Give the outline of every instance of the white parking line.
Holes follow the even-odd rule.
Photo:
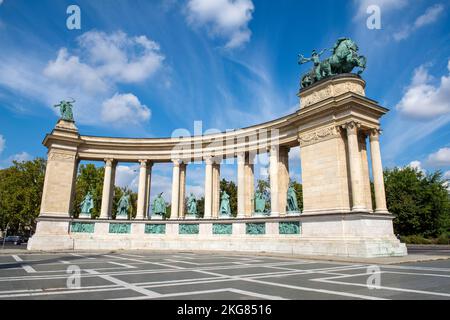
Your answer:
[[[36,270],[34,269],[29,265],[24,263],[25,264],[21,264],[21,267],[28,273],[36,273]],[[13,259],[18,262],[23,262],[23,259],[16,255],[12,255]]]
[[[135,269],[138,267],[130,265],[126,264],[119,263],[117,262],[113,262],[112,261],[108,262],[108,263],[124,267],[130,269]]]
[[[253,279],[248,279],[244,277],[238,276],[229,276],[229,278],[234,279],[238,281],[242,281],[256,283],[263,284],[271,286],[282,287],[297,290],[312,292],[322,293],[334,295],[370,300],[387,300],[387,299],[371,296],[355,294],[346,292],[312,288],[309,287],[297,286],[272,282]],[[211,272],[199,270],[197,272],[206,274],[214,276],[214,275],[218,276],[219,274]]]
[[[108,275],[104,275],[94,270],[84,270],[90,274],[95,275],[103,279],[111,282],[115,284],[123,287],[130,290],[135,291],[146,296],[150,298],[156,298],[161,296],[159,293],[143,288],[137,286],[124,281],[118,279]]]
[[[130,261],[134,262],[138,262],[147,264],[151,264],[156,265],[168,267],[172,269],[185,269],[185,268],[162,263],[145,261],[146,260],[133,259],[122,257],[117,256],[105,255],[105,257],[112,258],[116,258],[122,260]]]
[[[345,275],[322,278],[312,279],[310,280],[312,281],[335,284],[342,285],[362,287],[368,288],[367,284],[355,283],[349,282],[335,281],[331,279],[340,279],[353,277],[364,276],[370,276],[366,273],[358,273],[360,274]],[[450,297],[450,294],[430,291],[418,290],[402,288],[385,286],[379,285],[381,286],[377,286],[377,289],[404,292],[420,294],[440,296],[446,297]],[[417,275],[427,275],[425,274],[414,274]],[[380,274],[384,273],[383,270]],[[431,276],[436,276],[435,274]]]

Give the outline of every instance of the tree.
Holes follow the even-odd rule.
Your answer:
[[[394,223],[395,232],[404,236],[413,235],[421,235],[425,237],[434,237],[444,233],[448,233],[450,224],[450,202],[448,193],[445,187],[445,181],[440,171],[426,175],[416,169],[408,167],[404,168],[397,168],[385,170],[384,175],[388,210],[395,216]]]
[[[32,161],[18,162],[14,161],[10,168],[0,170],[0,228],[3,232],[7,228],[14,233],[25,233],[30,231],[34,228],[35,220],[39,216],[44,181],[46,160],[39,158]]]

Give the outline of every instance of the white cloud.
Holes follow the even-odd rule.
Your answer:
[[[444,179],[446,179],[450,180],[450,171],[446,171],[444,174]]]
[[[81,87],[82,90],[93,93],[106,91],[107,85],[98,72],[92,67],[86,64],[80,62],[79,56],[69,56],[68,52],[66,48],[63,48],[58,51],[57,57],[54,61],[50,61],[46,68],[44,69],[43,74],[48,78],[58,82],[62,85]]]
[[[450,166],[450,148],[446,147],[447,148],[442,148],[435,153],[429,155],[428,160],[427,158],[427,163],[432,166],[441,167]]]
[[[22,152],[15,154],[0,162],[6,166],[11,166],[13,161],[21,162],[28,161],[32,159],[32,156],[26,152]]]
[[[4,139],[3,135],[0,135],[0,154],[2,153],[5,148],[6,142],[5,137]]]
[[[419,172],[426,173],[426,171],[422,168],[422,164],[421,162],[416,160],[417,161],[413,161],[407,166],[410,167],[419,171]]]
[[[160,52],[160,46],[156,42],[149,40],[146,36],[128,37],[126,33],[120,32],[109,34],[103,32],[91,31],[83,34],[78,39],[81,49],[84,50],[88,60],[94,67],[98,74],[102,77],[111,78],[118,82],[131,83],[140,82],[145,80],[156,72],[162,65],[164,57]]]
[[[135,95],[131,94],[120,94],[116,93],[113,97],[105,101],[102,105],[101,115],[102,121],[109,123],[113,123],[118,125],[125,126],[131,124],[137,124],[146,121],[150,119],[151,113],[150,109],[146,106],[141,104],[139,100]]]
[[[0,53],[0,85],[26,98],[42,103],[57,112],[52,106],[63,99],[74,98],[76,101],[74,111],[75,120],[83,124],[94,125],[111,124],[111,118],[106,118],[108,122],[102,122],[102,103],[110,99],[117,90],[117,84],[143,82],[155,74],[163,65],[164,56],[160,52],[159,45],[145,36],[131,37],[122,32],[107,34],[103,32],[89,31],[77,38],[78,46],[71,52],[65,48],[59,49],[54,60],[44,61],[28,56]],[[139,115],[145,120],[149,120],[150,110],[141,107]]]
[[[357,6],[357,13],[356,18],[368,17],[367,16],[367,8],[370,6],[375,5],[380,7],[381,11],[382,14],[387,12],[390,11],[402,8],[408,4],[408,0],[354,0],[354,2]]]
[[[115,184],[116,186],[121,187],[127,187],[135,192],[138,190],[139,176],[138,178],[139,172],[138,173],[139,167],[140,166],[136,165],[130,166],[122,165],[118,165],[116,169]]]
[[[250,0],[217,0],[213,1],[207,0],[190,0],[187,4],[188,20],[191,24],[198,25],[206,25],[210,31],[212,35],[219,36],[227,39],[228,41],[225,47],[230,49],[238,47],[249,41],[251,36],[251,31],[248,26],[249,23],[252,19],[252,15],[254,11],[254,3]]]
[[[394,39],[397,41],[403,40],[409,37],[411,33],[421,28],[431,24],[435,22],[441,15],[444,11],[444,6],[441,4],[437,4],[433,6],[428,8],[427,9],[424,14],[418,17],[412,25],[413,26],[407,26],[398,32],[393,35]]]
[[[2,5],[3,1],[4,0],[0,0],[0,5]]]
[[[441,4],[437,4],[433,6],[428,8],[425,13],[417,18],[413,26],[417,29],[430,24],[436,21],[444,10],[444,6]]]
[[[439,85],[433,85],[432,83],[433,77],[429,75],[428,70],[426,66],[421,66],[414,71],[414,75],[411,83],[408,87],[401,100],[397,105],[396,109],[408,117],[424,119],[429,119],[450,113],[450,59],[448,62],[448,75],[441,77]]]

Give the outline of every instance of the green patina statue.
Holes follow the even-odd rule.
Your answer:
[[[231,216],[231,212],[230,201],[229,202],[230,197],[225,190],[224,192],[223,190],[221,198],[220,211],[220,215],[229,217]]]
[[[160,216],[164,216],[166,213],[166,203],[163,197],[162,198],[163,193],[161,193],[154,199],[153,208],[153,213],[156,215]]]
[[[287,211],[290,212],[299,212],[299,207],[298,205],[296,192],[293,186],[292,185],[288,188],[287,197]]]
[[[60,113],[61,119],[67,121],[74,122],[73,111],[72,112],[73,107],[73,103],[76,101],[72,99],[72,101],[61,101],[60,104],[53,106],[60,109]]]
[[[188,215],[193,216],[197,216],[197,201],[194,195],[191,193],[188,199],[187,205],[187,209]]]
[[[130,196],[125,194],[120,198],[118,205],[116,217],[117,216],[123,217],[128,216],[128,215],[130,203]]]
[[[363,56],[359,56],[358,53],[359,48],[354,41],[348,38],[339,38],[332,49],[332,55],[328,58],[320,62],[320,57],[327,49],[322,50],[319,54],[314,49],[311,58],[306,58],[302,55],[299,55],[299,60],[298,62],[300,65],[308,62],[313,62],[314,64],[313,68],[308,72],[302,76],[301,83],[301,87],[305,88],[325,78],[336,75],[346,73],[350,73],[356,67],[362,68],[358,72],[359,76],[366,68],[367,59]]]
[[[90,192],[88,192],[84,198],[80,205],[81,212],[81,215],[85,216],[89,216],[91,215],[91,211],[94,207],[94,203],[93,198]]]
[[[263,193],[262,193],[258,191],[255,194],[255,213],[260,214],[266,213],[265,212],[266,208],[266,199]]]

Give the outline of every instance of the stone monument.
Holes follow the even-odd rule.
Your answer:
[[[335,44],[328,58],[321,60],[325,52],[314,52],[310,58],[300,57],[299,63],[314,62],[314,68],[302,76],[300,94],[300,109],[289,115],[247,128],[202,136],[158,139],[101,137],[81,135],[73,122],[71,104],[60,103],[61,117],[52,132],[46,135],[43,143],[49,150],[40,212],[35,233],[28,243],[28,250],[168,250],[192,250],[248,252],[354,257],[382,257],[407,255],[407,248],[393,235],[393,218],[386,205],[380,142],[381,118],[390,111],[365,95],[366,82],[359,76],[366,66],[366,59],[358,54],[359,47],[349,38],[340,38]],[[162,221],[161,217],[166,214],[166,204],[161,194],[154,200],[152,220],[141,218],[121,223],[110,221],[116,168],[120,161],[140,163],[138,203],[139,218],[148,204],[152,176],[149,164],[160,163],[172,166],[172,195],[170,220]],[[93,221],[72,218],[76,177],[79,161],[103,161],[105,170],[100,219]],[[205,162],[205,217],[194,221],[183,220],[186,179],[186,167],[200,160]],[[226,192],[220,193],[220,163],[211,161],[212,156],[222,159],[237,159],[237,218],[231,218],[230,197]],[[253,203],[254,193],[254,168],[251,162],[254,153],[267,152],[269,161],[270,207],[264,205],[260,195],[255,197],[256,207]],[[289,151],[300,146],[303,211],[301,215],[289,215],[289,210],[298,209],[295,192],[289,189]],[[270,217],[253,215],[253,210],[260,212],[265,206],[269,211]],[[124,199],[119,211],[128,212],[129,200]],[[374,203],[372,199],[370,171],[373,177]],[[226,147],[215,145],[216,141],[226,141]],[[362,69],[356,74],[350,73],[356,66]],[[183,152],[174,156],[173,151],[181,148]],[[152,221],[156,215],[161,221]],[[204,155],[197,159],[192,155]]]

